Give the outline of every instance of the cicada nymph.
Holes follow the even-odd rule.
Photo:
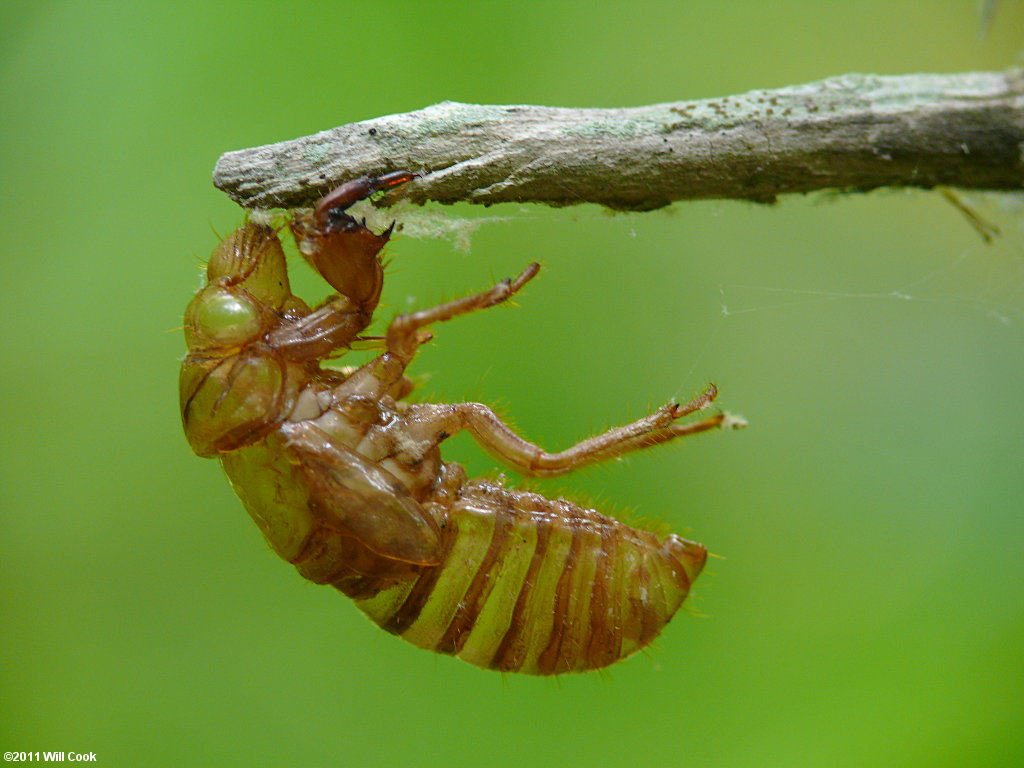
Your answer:
[[[187,353],[180,376],[180,402],[185,433],[195,454],[219,458],[236,492],[274,551],[312,582],[335,586],[381,627],[422,648],[453,655],[484,668],[544,675],[604,668],[648,645],[680,607],[706,562],[705,546],[679,537],[635,529],[597,511],[486,480],[469,479],[460,464],[442,461],[439,444],[464,429],[496,458],[525,475],[555,475],[679,437],[739,423],[723,414],[685,423],[681,418],[708,407],[716,394],[714,386],[686,405],[671,403],[640,420],[586,440],[560,453],[550,453],[514,434],[489,407],[478,403],[436,404],[402,402],[413,386],[405,373],[434,324],[506,301],[538,273],[537,264],[481,293],[394,318],[387,329],[379,356],[351,371],[321,365],[350,348],[370,324],[381,293],[383,274],[380,253],[392,230],[376,235],[345,211],[356,201],[413,179],[414,173],[399,172],[345,182],[311,209],[295,212],[289,225],[300,252],[337,293],[312,310],[290,291],[285,256],[275,230],[252,219],[220,244],[207,265],[207,282],[184,311]]]

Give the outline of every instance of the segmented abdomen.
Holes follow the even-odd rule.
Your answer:
[[[481,667],[541,675],[585,671],[607,666],[647,645],[679,609],[708,554],[703,546],[669,534],[664,540],[563,500],[553,501],[535,494],[510,490],[483,480],[467,483],[446,513],[443,557],[439,565],[422,568],[419,574],[356,604],[382,627],[422,648],[454,655]]]

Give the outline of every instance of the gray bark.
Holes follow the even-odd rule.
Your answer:
[[[650,210],[685,199],[726,198],[773,202],[779,194],[829,189],[866,190],[884,186],[929,188],[939,185],[988,190],[1021,189],[1024,184],[1024,71],[884,76],[851,74],[808,84],[715,99],[616,109],[579,109],[532,106],[490,106],[446,102],[412,112],[375,118],[289,141],[223,154],[214,171],[214,184],[245,207],[295,207],[309,204],[341,182],[357,176],[404,169],[424,175],[401,189],[401,196],[414,202],[471,203],[531,202],[559,206],[588,202],[623,210]]]

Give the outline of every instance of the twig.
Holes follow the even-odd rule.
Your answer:
[[[425,174],[402,191],[412,202],[532,202],[560,206],[592,201],[614,209],[649,210],[683,199],[732,198],[772,203],[779,194],[827,189],[866,190],[884,186],[932,187],[937,185],[992,190],[1024,188],[1024,70],[1006,72],[881,76],[850,74],[813,83],[722,98],[619,109],[578,109],[529,106],[488,106],[446,102],[420,110],[350,124],[291,141],[227,153],[218,160],[213,183],[243,205],[251,207],[293,207],[308,204],[341,180],[403,168]]]

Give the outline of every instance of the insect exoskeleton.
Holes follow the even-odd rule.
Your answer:
[[[442,460],[439,445],[463,429],[499,460],[526,475],[554,475],[687,435],[744,423],[723,413],[687,422],[684,417],[708,408],[718,392],[713,386],[684,406],[673,402],[639,420],[588,439],[562,452],[550,453],[518,436],[487,406],[477,403],[436,404],[403,402],[413,387],[405,372],[434,324],[506,301],[538,273],[537,264],[479,294],[393,318],[381,343],[383,351],[360,368],[341,370],[321,364],[351,348],[371,322],[384,284],[380,253],[392,231],[375,234],[346,211],[354,202],[413,180],[416,175],[402,171],[344,182],[311,209],[295,212],[290,227],[302,256],[337,292],[313,309],[290,292],[285,256],[275,230],[252,220],[223,241],[208,261],[207,282],[185,310],[187,350],[180,377],[180,402],[185,433],[196,454],[220,459],[237,494],[275,552],[311,581],[335,586],[381,627],[420,647],[457,656],[480,667],[541,675],[602,669],[647,645],[682,606],[708,555],[702,544],[633,528],[599,512],[490,481],[468,479],[460,465]]]

